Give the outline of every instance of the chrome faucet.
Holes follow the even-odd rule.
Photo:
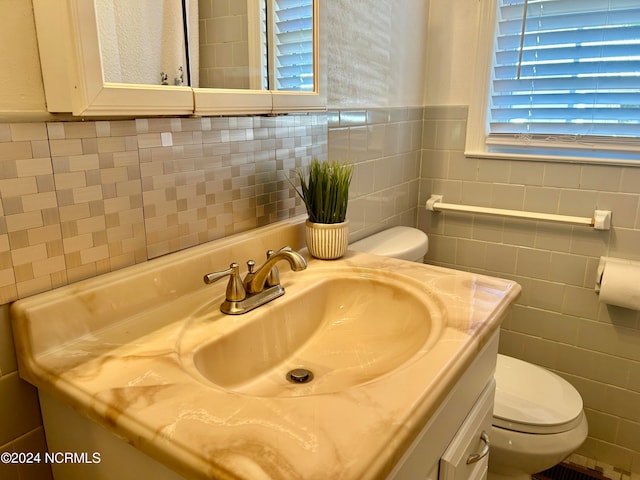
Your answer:
[[[306,260],[298,253],[294,251],[289,247],[285,247],[277,251],[269,250],[267,254],[267,261],[256,270],[254,260],[247,261],[248,271],[243,282],[240,277],[238,263],[232,263],[229,269],[223,271],[211,273],[204,276],[205,284],[211,284],[227,276],[230,276],[226,291],[225,301],[219,306],[222,313],[235,315],[245,313],[285,294],[284,288],[280,285],[279,274],[276,263],[282,260],[286,260],[294,271],[304,270],[307,266]]]

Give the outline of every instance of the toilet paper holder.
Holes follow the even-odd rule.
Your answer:
[[[631,260],[614,257],[604,257],[600,257],[599,263],[597,268],[597,272],[595,286],[595,292],[599,294],[600,292],[602,280],[606,264],[608,263],[614,263],[634,265],[640,266],[640,262]]]

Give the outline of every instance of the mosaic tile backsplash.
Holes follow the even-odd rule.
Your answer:
[[[0,304],[218,238],[304,213],[304,208],[288,180],[292,170],[308,163],[311,158],[326,158],[327,114],[270,117],[177,118],[106,121],[0,124]]]
[[[355,166],[348,213],[352,241],[392,225],[415,225],[418,198],[422,136],[422,106],[333,111],[308,115],[146,119],[101,121],[0,124],[0,300],[1,304],[209,241],[304,213],[304,207],[289,182],[295,168],[306,165],[313,158],[352,162]]]

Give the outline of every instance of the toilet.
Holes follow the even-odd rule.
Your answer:
[[[489,458],[489,480],[514,479],[531,479],[532,474],[545,470],[561,462],[580,446],[587,437],[588,429],[581,396],[573,386],[561,377],[541,367],[499,353],[495,373],[496,391],[491,434],[491,448]]]
[[[490,440],[489,469],[488,480],[530,480],[533,474],[547,469],[562,461],[580,446],[587,437],[588,429],[581,396],[573,386],[561,377],[541,367],[499,353],[495,372],[496,392]],[[351,244],[348,249],[357,251],[413,261],[422,263],[428,248],[428,238],[422,231],[409,227],[393,227]]]

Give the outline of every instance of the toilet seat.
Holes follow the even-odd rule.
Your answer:
[[[582,398],[575,388],[561,377],[541,367],[507,356],[499,354],[495,373],[496,391],[493,419],[493,425],[497,427],[525,433],[542,434],[559,433],[574,429],[580,422],[583,409]]]

